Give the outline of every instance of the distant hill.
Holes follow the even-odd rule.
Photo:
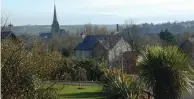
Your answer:
[[[171,22],[166,23],[156,24],[149,23],[151,24],[145,23],[137,25],[140,27],[140,32],[143,33],[158,33],[162,30],[166,29],[166,28],[170,31],[174,33],[179,33],[190,32],[194,32],[194,19],[193,21],[177,22],[169,23]],[[14,27],[14,31],[16,34],[17,35],[25,33],[33,35],[37,35],[42,32],[49,32],[51,27],[50,25],[36,25],[30,26],[32,25],[29,25],[25,26],[16,26]],[[65,29],[71,32],[72,33],[77,33],[77,30],[79,33],[83,31],[84,27],[84,25],[61,25],[60,27],[61,29]],[[109,31],[113,31],[116,30],[116,25],[98,25],[101,26],[105,26]]]
[[[28,33],[26,34],[38,35],[40,33],[45,32],[49,32],[51,28],[51,26],[49,25],[35,25],[31,26],[29,25],[27,26],[16,26],[14,27],[14,31],[16,34],[17,35],[25,33],[25,34]],[[60,29],[64,29],[70,31],[72,33],[82,32],[84,29],[84,25],[62,25],[61,24]],[[115,25],[101,25],[99,26],[103,26],[107,27],[107,29],[111,31],[115,30]]]
[[[140,25],[141,29],[141,33],[158,33],[162,30],[163,30],[167,29],[173,33],[177,34],[177,33],[192,32],[194,33],[194,19],[193,21],[177,22],[170,23],[170,22],[159,24],[151,24],[145,23]]]

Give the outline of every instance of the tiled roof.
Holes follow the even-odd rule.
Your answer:
[[[194,35],[191,36],[191,37],[184,41],[180,42],[179,42],[177,46],[179,47],[177,48],[183,48],[181,47],[185,45],[183,44],[187,44],[185,43],[190,42],[193,46],[194,44]]]
[[[194,38],[194,35],[190,36],[193,38]]]
[[[4,31],[2,32],[1,33],[1,39],[4,39],[10,36],[16,36],[10,31]]]
[[[102,39],[98,41],[105,47],[105,48],[110,50],[111,49],[114,47],[121,37],[122,36],[116,35],[110,35],[106,36]]]
[[[194,36],[192,36],[188,39],[193,45],[194,43]]]
[[[97,42],[100,42],[106,49],[110,49],[113,48],[118,41],[120,37],[119,36],[111,35],[87,35],[82,43],[78,44],[75,49],[78,50],[90,50],[94,47]]]
[[[52,36],[52,33],[48,32],[49,33],[41,33],[39,34],[40,38],[44,39],[49,38]]]
[[[186,43],[184,42],[189,42],[193,44],[194,46],[194,35],[193,35],[186,40],[182,42],[179,42],[178,45],[179,47],[183,45],[184,44]]]
[[[182,48],[182,45],[185,43],[183,42],[179,42],[178,44],[178,48]]]
[[[78,50],[91,50],[93,48],[97,41],[97,36],[91,35],[87,35],[84,40],[84,41],[78,44],[75,49]]]

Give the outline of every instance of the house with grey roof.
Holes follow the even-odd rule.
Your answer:
[[[16,39],[16,36],[13,32],[13,25],[11,23],[7,26],[1,27],[1,40],[8,38]]]
[[[183,42],[180,42],[178,45],[178,46],[181,50],[182,51],[185,53],[186,53],[192,57],[194,60],[194,35],[192,35],[192,36]]]
[[[91,58],[100,59],[106,61],[110,66],[114,66],[122,64],[121,63],[121,57],[119,56],[122,56],[124,52],[131,51],[131,46],[124,40],[122,36],[118,35],[86,35],[84,39],[76,46],[75,51],[75,56],[78,57],[87,58]]]

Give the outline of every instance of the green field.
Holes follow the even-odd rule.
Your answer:
[[[60,84],[56,84],[51,88],[57,89],[57,94],[59,95],[59,99],[103,99],[103,92],[100,90],[102,90],[102,86],[98,85],[100,86],[81,86],[82,89],[77,89],[80,87],[76,85],[66,85]]]

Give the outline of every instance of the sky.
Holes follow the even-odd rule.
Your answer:
[[[146,22],[149,23],[157,23],[168,22],[179,21],[194,20],[194,10],[193,3],[194,5],[194,0],[55,0],[56,7],[58,20],[60,25],[66,25],[85,24],[89,23],[96,24],[124,24],[126,20],[131,20],[137,24]],[[54,0],[1,0],[1,9],[3,17],[7,16],[9,20],[8,21],[15,25],[48,25],[52,24],[54,4]]]

